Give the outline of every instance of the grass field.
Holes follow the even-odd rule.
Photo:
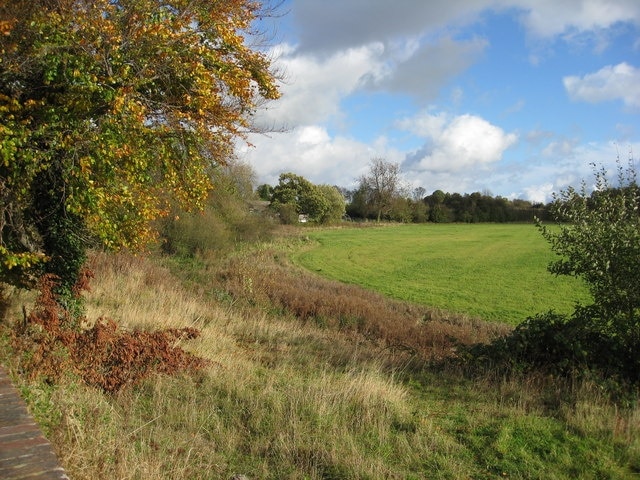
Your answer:
[[[394,298],[431,306],[488,320],[517,324],[529,316],[550,310],[565,313],[571,312],[576,302],[589,303],[589,294],[582,282],[576,279],[555,277],[547,272],[546,265],[555,258],[549,246],[534,226],[519,224],[500,225],[494,224],[427,224],[390,226],[375,228],[357,228],[310,230],[308,236],[315,241],[312,247],[294,256],[294,262],[326,277],[372,289]]]

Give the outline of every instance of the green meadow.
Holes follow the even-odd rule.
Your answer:
[[[423,224],[376,227],[309,230],[308,237],[313,240],[311,247],[295,255],[294,260],[297,264],[326,277],[377,291],[391,297],[487,320],[516,324],[535,314],[552,310],[563,313],[570,313],[577,302],[589,303],[590,297],[586,286],[578,279],[552,276],[545,268],[555,256],[534,225],[518,224]]]

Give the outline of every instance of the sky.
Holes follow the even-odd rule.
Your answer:
[[[410,189],[421,187],[429,194],[438,189],[452,193],[485,193],[540,202],[550,201],[553,193],[593,179],[593,162],[614,172],[617,157],[623,162],[640,160],[640,0],[285,0],[276,17],[265,19],[258,25],[268,42],[267,52],[280,76],[281,98],[262,107],[256,114],[256,125],[271,132],[249,135],[250,146],[239,145],[238,156],[253,167],[259,183],[277,184],[280,173],[293,172],[315,183],[354,188],[376,158],[399,164],[404,181]]]

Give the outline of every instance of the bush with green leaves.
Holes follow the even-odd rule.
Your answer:
[[[296,223],[300,214],[306,215],[309,221],[322,224],[338,222],[345,213],[345,202],[344,198],[337,188],[327,185],[315,185],[305,178],[293,173],[282,173],[279,178],[279,183],[271,191],[271,209],[278,213],[283,223],[287,224]]]
[[[640,383],[640,191],[636,179],[636,172],[632,160],[626,168],[618,162],[617,183],[611,183],[604,168],[597,169],[594,164],[594,188],[591,194],[585,181],[579,190],[568,188],[555,197],[551,209],[556,225],[548,226],[538,221],[537,226],[559,258],[549,265],[549,271],[556,275],[568,275],[583,279],[591,292],[593,303],[587,306],[577,305],[571,317],[550,312],[527,319],[508,336],[500,339],[487,346],[475,346],[470,352],[474,361],[483,360],[514,369],[540,369],[560,373],[590,370],[636,384]]]
[[[640,357],[637,353],[640,346],[637,337],[615,335],[601,329],[601,321],[598,311],[592,307],[577,307],[572,315],[559,314],[552,311],[530,317],[515,328],[511,334],[501,337],[489,344],[477,344],[462,350],[462,356],[473,361],[473,365],[515,371],[531,371],[535,370],[558,375],[580,375],[590,372],[596,372],[604,377],[616,379],[634,384],[640,383]]]
[[[618,162],[617,186],[611,185],[605,169],[595,170],[595,188],[592,194],[587,195],[587,186],[584,181],[579,191],[569,188],[556,197],[551,209],[557,224],[554,229],[537,222],[543,236],[550,244],[552,249],[560,258],[548,266],[550,272],[559,275],[568,275],[582,278],[588,286],[604,323],[611,323],[613,318],[621,317],[624,325],[612,326],[621,333],[632,333],[621,330],[636,327],[640,300],[640,189],[637,183],[636,172],[632,162],[625,168]]]

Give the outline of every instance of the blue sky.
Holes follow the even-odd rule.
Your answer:
[[[250,136],[251,147],[239,146],[239,157],[253,166],[259,182],[275,185],[281,172],[294,172],[314,182],[353,188],[374,157],[400,164],[407,187],[463,193],[488,190],[493,195],[547,202],[553,193],[591,178],[591,162],[613,168],[618,154],[625,162],[632,151],[637,165],[640,154],[640,0],[287,0],[279,11],[285,14],[259,26],[274,31],[269,52],[282,75],[282,98],[265,106],[257,115],[258,124],[283,129],[280,133]]]

